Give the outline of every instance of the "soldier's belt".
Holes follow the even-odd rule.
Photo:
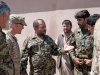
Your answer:
[[[76,55],[77,58],[84,59],[89,59],[88,56],[84,55]]]
[[[90,71],[91,71],[91,66],[88,66],[84,64],[82,66],[78,65],[75,65],[76,69],[77,69],[82,72],[83,70]]]

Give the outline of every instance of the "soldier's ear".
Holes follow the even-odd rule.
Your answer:
[[[16,24],[16,27],[18,27],[18,24]]]
[[[87,23],[87,19],[89,18],[85,18],[85,22]]]
[[[39,29],[36,27],[34,27],[34,30],[37,31]]]
[[[7,15],[4,11],[4,13],[2,15],[3,20],[5,20]]]
[[[2,14],[4,18],[5,16],[6,18],[6,13],[5,12]]]
[[[71,24],[71,28],[72,30],[72,26]]]

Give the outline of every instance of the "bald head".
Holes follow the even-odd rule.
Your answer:
[[[43,19],[38,19],[34,21],[33,24],[33,28],[36,27],[38,27],[39,23],[38,21],[42,21],[45,25],[45,23]]]

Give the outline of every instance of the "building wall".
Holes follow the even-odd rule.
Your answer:
[[[22,46],[22,44],[25,38],[30,35],[33,34],[34,34],[33,25],[32,25],[34,20],[39,18],[44,19],[45,23],[46,21],[47,29],[47,34],[49,35],[55,40],[57,36],[61,33],[62,33],[62,25],[61,25],[63,20],[67,19],[71,20],[73,24],[73,28],[72,29],[73,31],[78,27],[76,19],[74,17],[75,13],[83,9],[88,9],[91,14],[98,13],[99,15],[100,11],[100,0],[2,0],[4,1],[9,4],[9,5],[11,8],[11,14],[17,14],[22,16],[25,17],[27,25],[22,32],[22,34],[20,35],[15,35],[19,38],[18,39],[19,42],[21,48]]]

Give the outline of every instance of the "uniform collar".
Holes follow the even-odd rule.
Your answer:
[[[65,37],[65,34],[64,33],[60,34],[63,36],[61,37]],[[67,37],[69,38],[73,33],[71,30],[71,34]]]
[[[16,42],[17,40],[17,39],[9,30],[8,33],[11,37],[12,35],[12,37]]]
[[[41,39],[35,34],[33,34],[32,37],[32,39],[37,39],[43,41],[43,39]],[[44,37],[46,36],[45,34]]]

